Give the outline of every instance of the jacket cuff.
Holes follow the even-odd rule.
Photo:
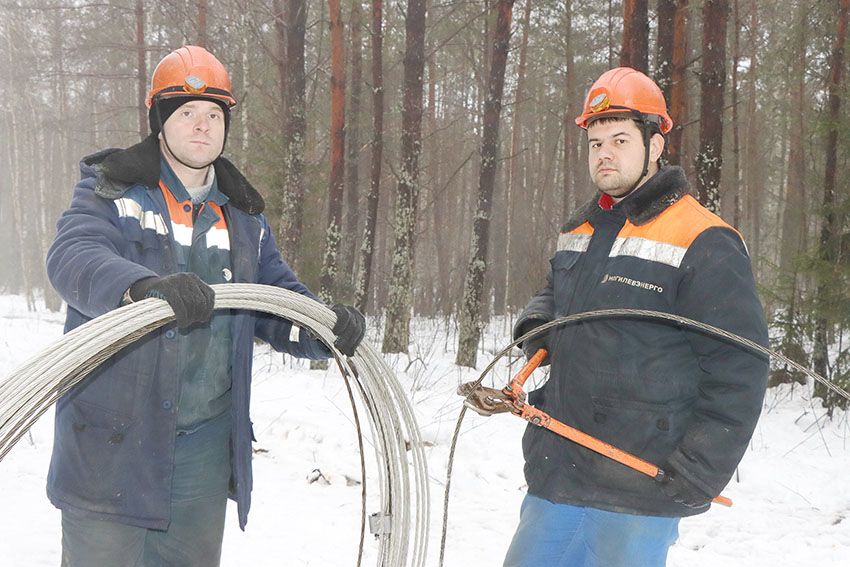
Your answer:
[[[553,320],[552,318],[545,314],[541,313],[532,313],[522,317],[514,326],[513,335],[513,340],[515,340],[522,336],[533,328],[547,323]]]
[[[689,460],[678,448],[669,458],[667,462],[675,471],[679,475],[701,490],[706,494],[711,496],[712,498],[720,494],[724,487],[713,487],[708,484],[695,475],[693,471],[689,469],[688,464]]]

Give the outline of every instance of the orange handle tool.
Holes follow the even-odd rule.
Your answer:
[[[557,434],[659,481],[664,478],[664,471],[655,465],[552,418],[546,413],[532,406],[525,404],[525,392],[521,389],[531,374],[548,354],[545,349],[540,349],[535,354],[519,371],[504,390],[505,394],[511,396],[517,408],[515,414],[534,425],[545,428]],[[713,499],[714,502],[728,507],[732,505],[732,500],[721,495]]]
[[[532,356],[513,378],[509,384],[504,390],[504,394],[512,396],[516,401],[524,397],[523,387],[527,379],[545,358],[548,354],[546,349],[541,348]]]

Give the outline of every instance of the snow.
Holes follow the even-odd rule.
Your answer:
[[[228,511],[222,562],[223,566],[354,566],[357,562],[361,520],[361,473],[356,432],[347,391],[337,369],[309,370],[309,365],[258,347],[256,351],[252,414],[256,435],[254,500],[246,532],[239,531],[234,505]],[[847,413],[838,412],[831,420],[807,387],[778,387],[769,391],[760,423],[738,472],[723,494],[735,501],[732,508],[714,506],[708,513],[681,521],[679,541],[670,549],[669,567],[850,566],[850,429]],[[520,441],[525,424],[511,415],[484,418],[468,412],[459,438],[452,479],[444,566],[499,566],[516,525],[524,487]],[[430,475],[431,519],[426,566],[438,566],[448,452],[462,401],[454,392],[459,383],[475,379],[509,337],[504,322],[493,323],[485,332],[485,351],[479,351],[479,371],[454,366],[456,340],[449,325],[437,320],[414,320],[412,356],[396,355],[386,358],[410,396],[425,440]],[[52,567],[60,563],[60,514],[47,501],[44,488],[52,440],[52,411],[48,411],[0,463],[4,513],[0,517],[0,565]],[[61,335],[63,315],[42,310],[28,313],[23,297],[0,295],[0,376],[5,376],[21,362],[38,353]],[[367,473],[367,515],[379,510],[375,458],[364,411],[358,408],[364,429]],[[377,542],[366,530],[362,565],[376,565]],[[503,386],[512,371],[502,363],[484,380],[486,385]],[[381,331],[373,326],[367,338],[378,345]]]

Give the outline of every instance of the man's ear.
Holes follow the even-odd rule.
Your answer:
[[[651,137],[649,141],[649,152],[650,162],[657,162],[660,158],[665,146],[665,140],[664,136],[656,132]]]

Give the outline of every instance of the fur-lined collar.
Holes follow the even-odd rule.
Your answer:
[[[141,142],[123,150],[115,149],[101,151],[83,159],[83,164],[92,168],[97,176],[96,193],[106,198],[115,199],[121,197],[127,188],[135,184],[142,184],[151,188],[158,187],[160,176],[160,151],[158,139],[154,135],[150,135]],[[264,201],[262,197],[232,163],[220,156],[214,163],[215,171],[219,190],[229,198],[229,203],[249,214],[260,214],[264,208]]]
[[[619,203],[618,207],[633,225],[642,225],[648,223],[689,192],[690,186],[681,167],[675,166],[664,166],[641,187]],[[579,208],[562,227],[562,232],[568,232],[587,222],[595,212],[602,209],[598,203],[601,191],[593,199]]]

